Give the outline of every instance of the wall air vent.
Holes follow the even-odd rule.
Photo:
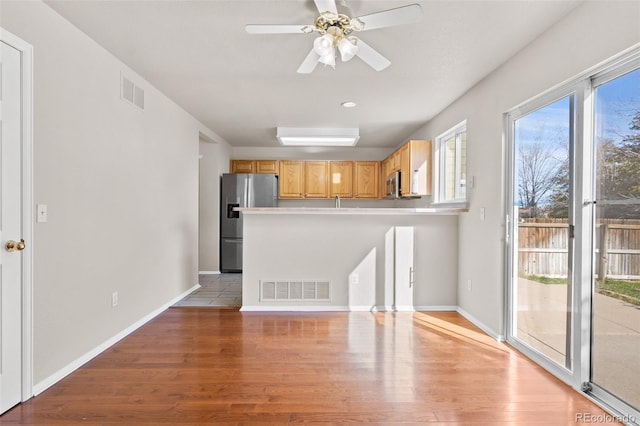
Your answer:
[[[144,111],[144,89],[136,85],[129,79],[122,74],[121,75],[121,99],[126,102],[131,104]]]
[[[261,301],[294,301],[298,302],[311,301],[330,301],[330,282],[321,280],[294,280],[286,281],[264,280],[260,282],[260,293]]]

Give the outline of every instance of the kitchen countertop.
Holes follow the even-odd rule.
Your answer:
[[[310,215],[456,215],[460,213],[468,212],[468,208],[340,208],[280,207],[258,207],[256,208],[234,208],[234,210],[242,212],[244,214],[287,214]]]

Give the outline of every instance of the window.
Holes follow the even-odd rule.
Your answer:
[[[436,167],[436,196],[435,201],[439,203],[462,202],[466,202],[466,120],[440,136],[436,139],[436,156],[437,160]]]

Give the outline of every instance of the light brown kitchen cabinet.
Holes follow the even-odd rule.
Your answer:
[[[278,174],[278,160],[230,160],[230,167],[231,173],[255,173]]]
[[[379,175],[380,163],[376,161],[356,161],[354,169],[354,198],[378,198],[379,182]]]
[[[329,177],[330,197],[340,196],[342,198],[351,198],[354,196],[353,191],[353,185],[354,163],[350,161],[331,161],[329,165]]]
[[[391,172],[395,172],[399,171],[401,166],[400,161],[401,163],[400,154],[400,150],[398,150],[392,154],[391,155]]]
[[[256,173],[274,174],[278,175],[279,171],[278,167],[279,163],[278,160],[256,160]]]
[[[254,160],[231,160],[230,169],[231,173],[256,173],[256,164]]]
[[[279,198],[303,198],[304,194],[303,189],[304,189],[305,165],[305,161],[299,161],[283,160],[279,162],[279,180],[278,184],[279,190]]]
[[[425,140],[410,140],[398,150],[400,159],[401,185],[401,197],[431,195],[432,191],[432,145],[431,141]]]
[[[306,198],[328,198],[329,194],[328,182],[329,166],[328,161],[304,161],[304,190]]]

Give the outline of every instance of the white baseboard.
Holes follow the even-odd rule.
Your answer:
[[[239,311],[246,312],[335,312],[348,311],[350,310],[348,306],[322,306],[320,305],[310,306],[288,305],[274,306],[242,306]]]
[[[415,306],[415,311],[422,312],[436,312],[440,311],[444,312],[453,311],[457,311],[458,307],[457,306],[449,305],[428,305],[424,306]]]
[[[194,286],[152,312],[142,318],[141,319],[104,342],[48,377],[33,386],[33,392],[34,396],[41,393],[76,370],[89,361],[113,345],[145,324],[188,295],[192,292],[201,287],[200,284],[195,284]]]
[[[366,305],[361,305],[359,306],[349,306],[349,311],[358,312],[374,312],[378,311],[377,307],[376,306]]]
[[[489,327],[484,324],[483,323],[460,307],[457,307],[455,310],[461,315],[471,322],[477,327],[479,328],[488,335],[494,339],[501,342],[505,340],[505,336],[496,333]]]
[[[199,275],[217,275],[222,273],[219,271],[199,271]]]

